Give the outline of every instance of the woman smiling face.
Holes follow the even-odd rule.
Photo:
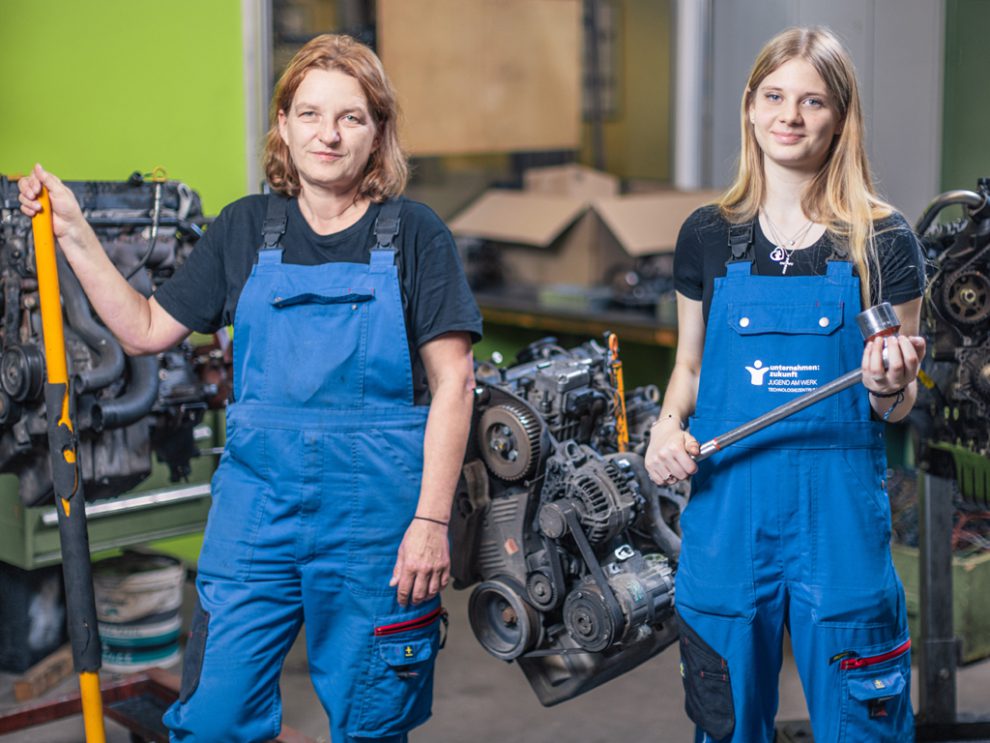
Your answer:
[[[778,67],[764,78],[752,96],[749,108],[749,116],[756,140],[766,160],[786,169],[810,173],[816,172],[824,162],[834,139],[841,131],[840,116],[824,81],[812,65],[802,58],[792,58]]]
[[[358,80],[338,70],[311,69],[305,76],[294,95],[289,111],[278,111],[279,131],[298,173],[301,189],[320,188],[337,191],[349,191],[359,185],[371,155],[377,145],[377,129],[366,98]]]

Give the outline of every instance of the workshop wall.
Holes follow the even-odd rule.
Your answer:
[[[244,82],[240,0],[171,0],[165,4],[127,0],[88,0],[84,2],[29,3],[3,0],[0,15],[0,54],[5,62],[0,121],[0,174],[25,173],[37,161],[66,179],[124,179],[135,170],[149,172],[158,165],[165,168],[170,178],[183,180],[201,193],[206,213],[213,214],[246,191]]]
[[[949,0],[946,7],[945,34],[945,68],[943,114],[941,190],[962,189],[975,190],[978,177],[990,177],[990,144],[987,140],[986,122],[990,119],[990,98],[986,95],[983,80],[984,71],[990,67],[990,47],[986,42],[986,29],[990,27],[990,4],[982,0]]]
[[[617,14],[617,59],[619,87],[615,114],[607,118],[603,126],[605,171],[624,178],[671,181],[671,112],[672,8],[669,0],[617,0],[613,4]],[[583,164],[592,165],[590,126],[584,125],[580,160]]]

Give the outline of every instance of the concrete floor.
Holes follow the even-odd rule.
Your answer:
[[[448,591],[444,598],[451,620],[447,646],[439,656],[433,719],[411,735],[412,743],[431,741],[447,743],[563,743],[594,743],[691,741],[693,728],[683,712],[683,694],[678,669],[678,655],[675,645],[642,666],[582,696],[552,708],[542,708],[519,669],[489,656],[474,639],[467,621],[466,610],[469,591]],[[286,662],[281,680],[285,723],[321,742],[329,741],[325,716],[308,679],[304,643],[297,642]],[[959,714],[990,716],[990,659],[960,669],[957,680]],[[76,717],[0,737],[0,743],[76,743],[83,740],[81,718]],[[806,708],[792,659],[787,653],[781,677],[779,720],[806,719]],[[0,673],[0,712],[15,706],[12,695],[13,676]],[[114,723],[107,722],[107,743],[129,743],[129,733]],[[68,678],[46,697],[74,692],[76,680]],[[917,687],[912,690],[917,710]]]

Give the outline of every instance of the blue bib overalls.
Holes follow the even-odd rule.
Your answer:
[[[817,741],[913,741],[910,699],[910,657],[904,594],[889,554],[890,516],[884,481],[886,464],[882,423],[872,420],[867,390],[858,384],[700,462],[682,520],[683,544],[676,585],[687,712],[698,725],[697,739],[756,743],[773,741],[784,628],[788,629]],[[848,261],[830,260],[826,276],[753,276],[749,248],[727,264],[727,276],[716,280],[706,332],[697,407],[690,431],[704,442],[861,365],[863,342],[854,319],[861,305],[859,283]]]
[[[418,606],[400,607],[389,583],[401,539],[414,514],[419,494],[427,407],[415,406],[402,299],[390,234],[371,254],[370,264],[330,263],[313,266],[282,264],[277,221],[284,231],[284,199],[270,196],[270,205],[264,246],[239,298],[234,331],[234,402],[228,407],[226,448],[212,483],[213,500],[198,568],[199,605],[186,651],[181,698],[164,716],[174,741],[243,742],[275,739],[281,727],[281,706],[278,681],[284,659],[305,620],[309,669],[317,693],[329,717],[333,742],[406,740],[405,732],[427,720],[431,710],[433,670],[442,617],[439,596]],[[397,232],[397,208],[391,214]],[[378,220],[386,220],[387,204]]]

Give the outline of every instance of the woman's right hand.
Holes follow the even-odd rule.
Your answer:
[[[36,164],[31,174],[19,180],[19,199],[22,213],[32,218],[41,212],[41,205],[38,199],[44,186],[48,190],[52,208],[53,224],[55,236],[63,247],[66,242],[77,244],[82,242],[83,235],[91,230],[73,193],[59,178],[43,169],[40,164]]]
[[[670,486],[679,481],[687,479],[697,471],[697,464],[692,457],[700,455],[700,446],[697,440],[689,433],[681,429],[679,420],[672,417],[662,417],[651,428],[650,441],[645,458],[646,471],[655,484]]]

